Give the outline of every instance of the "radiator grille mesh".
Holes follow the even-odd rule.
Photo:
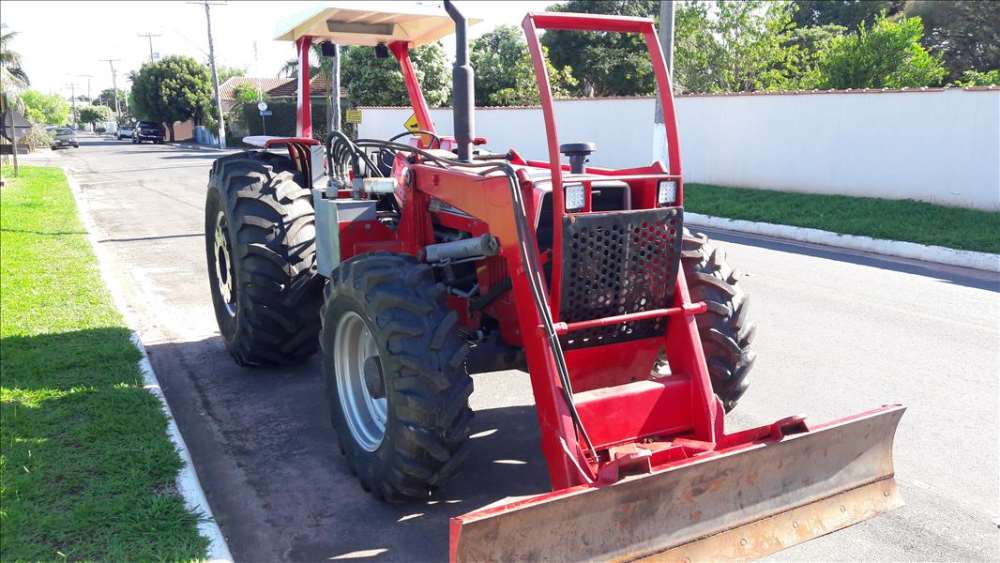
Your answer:
[[[670,307],[679,264],[682,229],[682,208],[662,208],[658,209],[566,216],[563,225],[563,271],[560,320],[567,323]],[[564,335],[561,342],[565,348],[589,347],[664,334],[667,318],[658,318],[580,330]]]

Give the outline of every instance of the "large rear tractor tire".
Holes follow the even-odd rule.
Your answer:
[[[685,228],[682,246],[682,264],[692,302],[706,301],[709,309],[703,314],[697,316],[696,320],[714,391],[721,401],[726,411],[731,411],[748,388],[749,382],[748,376],[757,356],[750,348],[757,328],[748,320],[749,298],[739,285],[740,273],[728,265],[724,251],[713,247],[703,233],[692,233]]]
[[[215,161],[210,175],[205,217],[207,261],[213,302],[218,323],[228,351],[240,365],[284,365],[300,362],[317,352],[323,280],[315,271],[315,224],[310,192],[299,184],[288,159],[267,153],[247,152],[227,156]]]
[[[332,418],[341,449],[363,488],[382,500],[426,499],[443,481],[454,474],[463,460],[472,414],[467,402],[474,386],[465,366],[467,345],[458,331],[458,316],[446,306],[446,288],[435,280],[431,268],[406,255],[375,253],[354,257],[339,266],[327,288],[321,338],[323,365]]]

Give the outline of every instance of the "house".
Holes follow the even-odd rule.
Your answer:
[[[220,96],[222,103],[223,111],[227,113],[236,105],[238,101],[235,96],[236,90],[241,86],[245,85],[255,89],[259,88],[264,94],[265,99],[284,100],[295,100],[297,96],[297,78],[258,78],[242,77],[232,77],[220,86]],[[330,82],[316,75],[310,81],[310,98],[314,101],[321,101],[326,99],[330,91]],[[341,97],[346,96],[346,90],[341,88]]]
[[[248,86],[255,89],[259,88],[265,93],[265,97],[269,97],[269,91],[274,88],[290,82],[294,90],[295,78],[258,78],[239,76],[228,78],[219,88],[219,93],[223,111],[227,114],[238,101],[235,96],[237,89],[242,86]]]

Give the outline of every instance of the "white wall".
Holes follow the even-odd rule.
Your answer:
[[[790,191],[919,200],[948,205],[1000,210],[1000,90],[970,90],[950,89],[929,91],[705,96],[688,96],[677,98],[682,160],[686,181]],[[649,164],[653,150],[653,102],[652,98],[558,100],[556,110],[560,142],[594,141],[599,149],[591,156],[594,165],[617,167]],[[501,152],[513,147],[529,158],[547,159],[543,121],[539,108],[483,109],[476,112],[476,134],[487,137],[489,149]],[[360,136],[383,139],[400,132],[411,111],[407,108],[364,108]],[[450,109],[432,110],[432,118],[441,134],[452,134]]]
[[[780,190],[919,200],[950,205],[1000,210],[1000,91],[949,91],[747,96],[689,97],[680,100],[679,109],[682,154],[687,178],[694,181],[742,187],[761,187]]]
[[[652,99],[648,98],[617,99],[563,100],[555,103],[560,143],[591,141],[596,143],[598,150],[592,155],[591,163],[598,166],[621,167],[650,164],[650,147],[649,140],[653,110]],[[548,160],[548,156],[543,118],[540,108],[478,108],[475,115],[475,135],[487,138],[487,149],[499,152],[514,148],[526,158]],[[362,108],[362,120],[358,136],[366,138],[387,138],[405,130],[403,124],[413,112],[410,108]],[[452,135],[454,131],[451,108],[431,109],[431,117],[439,134]]]

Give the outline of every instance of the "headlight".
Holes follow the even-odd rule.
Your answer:
[[[663,180],[658,183],[658,196],[657,201],[660,206],[667,206],[675,203],[677,198],[677,182],[670,180]]]
[[[585,207],[585,192],[583,184],[576,184],[574,185],[569,185],[565,187],[565,206],[567,210],[578,210]]]

